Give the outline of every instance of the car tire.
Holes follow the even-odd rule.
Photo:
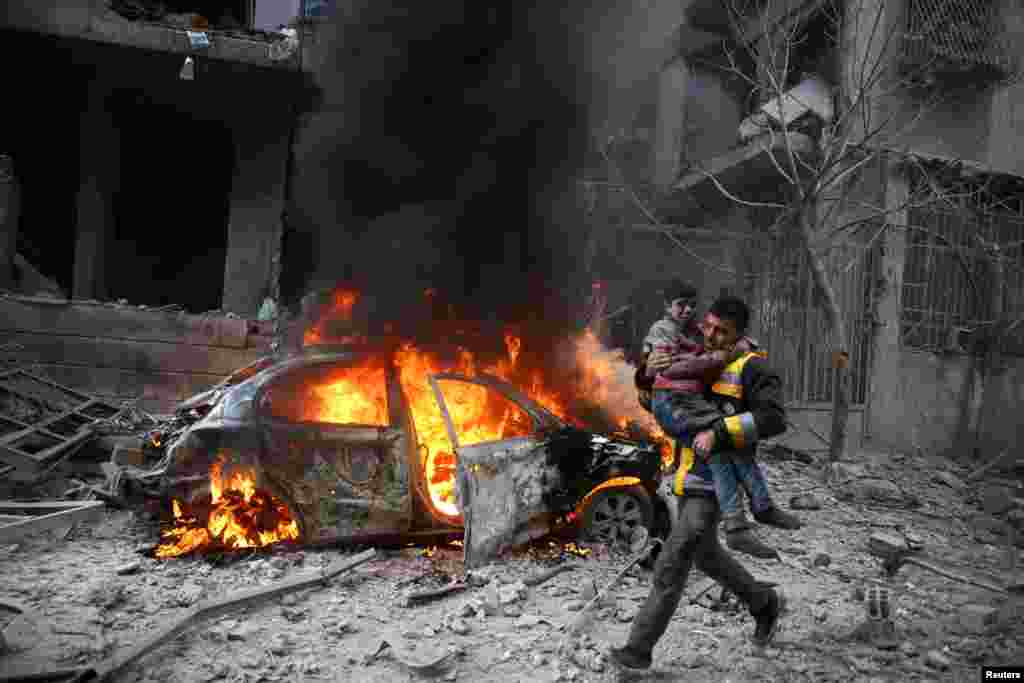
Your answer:
[[[634,530],[640,527],[650,533],[654,518],[654,507],[650,495],[642,486],[630,486],[609,488],[597,492],[588,503],[582,517],[582,530],[585,537],[589,540],[613,545],[621,543],[630,544]]]

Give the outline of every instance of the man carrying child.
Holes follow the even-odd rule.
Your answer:
[[[634,619],[625,645],[611,648],[609,655],[617,668],[639,674],[651,668],[654,647],[666,631],[684,593],[689,572],[694,565],[738,597],[747,608],[755,623],[752,639],[755,646],[764,647],[772,641],[786,608],[784,594],[757,580],[718,542],[717,526],[721,515],[716,497],[711,464],[716,456],[727,456],[735,462],[751,462],[759,438],[770,438],[783,432],[786,426],[780,377],[758,355],[748,352],[729,363],[704,396],[722,409],[714,419],[686,410],[678,402],[657,410],[671,419],[674,435],[679,433],[684,449],[676,485],[680,514],[655,564],[650,593]],[[704,351],[732,353],[749,322],[749,310],[741,300],[726,296],[715,301],[703,318]],[[655,396],[654,402],[659,405],[666,400]],[[676,396],[683,392],[667,392]]]
[[[676,281],[664,291],[665,317],[653,324],[644,344],[647,380],[653,379],[650,409],[663,430],[678,441],[687,442],[698,432],[726,416],[718,406],[704,397],[710,386],[728,388],[728,377],[722,377],[725,368],[748,353],[758,353],[756,342],[742,334],[730,349],[705,350],[703,334],[695,323],[696,288]],[[795,516],[781,510],[772,502],[765,477],[755,461],[753,452],[743,451],[741,456],[731,453],[709,457],[705,452],[697,455],[708,460],[716,497],[720,508],[728,547],[761,558],[775,558],[777,552],[757,538],[740,504],[740,485],[747,492],[754,517],[759,522],[787,529],[800,528],[800,520]],[[743,319],[739,330],[745,330],[748,321]],[[724,403],[726,409],[732,404]]]

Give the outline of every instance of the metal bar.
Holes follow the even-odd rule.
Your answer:
[[[26,502],[5,500],[0,502],[0,512],[4,513],[17,512],[24,512],[33,513],[63,511],[73,509],[80,507],[86,503],[82,501],[42,501]],[[95,504],[95,501],[89,501],[88,504]]]
[[[456,431],[438,382],[435,376],[429,376],[429,381],[437,403],[441,412],[453,449],[457,452],[459,448],[459,444]],[[425,466],[425,462],[420,466]]]
[[[101,518],[105,505],[102,501],[89,501],[87,502],[77,503],[75,507],[46,515],[27,519],[21,522],[0,526],[0,543],[9,543],[25,536],[48,530],[66,527],[81,522]]]

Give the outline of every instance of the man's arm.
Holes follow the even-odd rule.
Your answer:
[[[687,353],[678,355],[676,362],[661,372],[664,377],[675,380],[691,379],[705,381],[711,381],[719,375],[731,358],[727,352],[713,352]]]
[[[786,428],[785,411],[783,406],[782,383],[778,373],[771,369],[762,358],[753,358],[745,364],[741,380],[748,411],[714,421],[712,427],[715,437],[715,450],[730,450],[743,448],[756,443],[759,439],[772,437],[782,433]]]

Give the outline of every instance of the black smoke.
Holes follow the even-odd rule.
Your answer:
[[[534,319],[555,326],[570,322],[570,308],[581,303],[577,281],[581,218],[574,200],[574,180],[585,156],[589,137],[586,105],[590,90],[581,19],[587,10],[552,2],[534,8],[523,2],[388,2],[359,0],[339,5],[331,29],[325,33],[318,81],[323,90],[323,111],[300,145],[292,221],[319,235],[308,247],[314,254],[308,286],[328,284],[332,277],[352,282],[379,301],[382,315],[401,315],[402,307],[420,305],[424,288],[438,288],[469,317],[518,321]]]

